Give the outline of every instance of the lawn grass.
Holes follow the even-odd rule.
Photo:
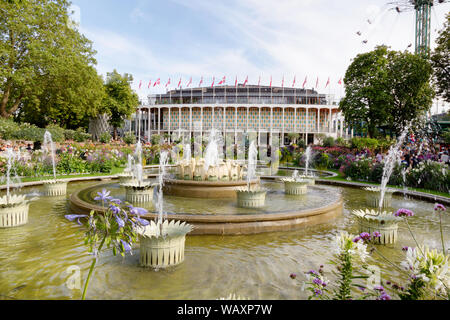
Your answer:
[[[110,173],[97,173],[81,174],[61,175],[57,175],[56,178],[59,179],[68,179],[72,178],[89,177],[106,176],[115,175],[123,172],[124,168],[122,167],[113,167]],[[53,176],[45,176],[41,177],[25,177],[21,178],[21,182],[31,182],[47,180],[53,179]],[[6,181],[2,182],[4,183],[0,183],[0,185],[2,185],[6,184]]]
[[[379,186],[381,184],[379,184],[372,182],[353,180],[349,180],[345,179],[342,173],[337,170],[331,169],[327,169],[327,171],[330,171],[335,173],[339,175],[338,176],[332,177],[326,177],[322,179],[340,181],[361,183],[371,185],[375,185]],[[414,188],[408,187],[408,190],[413,191],[422,192],[443,197],[450,198],[450,194],[446,193],[433,190],[429,190],[420,188]],[[387,187],[400,190],[403,190],[403,187],[397,186],[388,185]]]

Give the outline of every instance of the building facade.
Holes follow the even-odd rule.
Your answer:
[[[194,134],[207,135],[212,128],[220,130],[224,136],[240,135],[252,132],[256,134],[259,144],[270,144],[275,136],[282,146],[288,144],[294,132],[307,143],[316,142],[318,134],[324,134],[328,136],[349,138],[352,134],[338,108],[338,104],[330,102],[330,97],[310,89],[254,86],[250,85],[246,86],[232,86],[210,87],[172,90],[164,94],[150,95],[148,99],[149,103],[139,107],[132,124],[132,129],[141,137],[148,141],[154,134],[166,136],[171,141],[181,136],[185,138],[192,138]]]

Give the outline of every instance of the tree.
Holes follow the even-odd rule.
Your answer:
[[[109,122],[114,129],[114,139],[117,139],[117,130],[123,123],[124,119],[130,117],[133,112],[135,112],[136,108],[139,104],[139,100],[138,96],[131,88],[131,84],[133,80],[132,76],[125,73],[122,77],[115,69],[112,73],[107,73],[107,78],[104,86],[106,95],[103,100],[101,107],[99,110],[100,113],[107,113],[110,117]]]
[[[439,35],[436,40],[437,46],[431,56],[432,65],[434,70],[434,82],[436,86],[437,91],[437,95],[441,96],[445,101],[450,102],[450,13],[448,13],[446,17],[446,22],[443,28],[439,33]]]
[[[68,13],[69,5],[68,0],[32,0],[26,1],[12,0],[0,2],[0,116],[5,118],[15,115],[20,119],[42,126],[56,122],[67,128],[74,128],[87,122],[91,110],[95,110],[101,101],[103,93],[102,81],[93,66],[97,63],[94,57],[95,52],[92,48],[92,43],[75,29],[70,27],[70,21]]]
[[[430,63],[420,56],[406,52],[391,51],[385,46],[379,46],[373,51],[357,55],[347,70],[344,79],[346,90],[345,96],[340,103],[340,109],[349,123],[355,128],[368,133],[369,137],[375,137],[378,127],[387,127],[397,134],[402,131],[406,123],[416,118],[431,108],[433,91],[430,85],[432,70]]]

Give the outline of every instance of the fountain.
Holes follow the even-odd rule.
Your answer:
[[[46,153],[50,153],[51,155],[53,171],[53,179],[43,181],[44,189],[44,194],[47,196],[62,196],[66,195],[67,189],[67,181],[61,180],[57,180],[56,177],[55,156],[55,152],[54,143],[52,139],[51,133],[46,129],[44,136],[44,140],[43,147]]]
[[[307,180],[309,185],[315,185],[315,179],[316,177],[312,174],[308,174],[309,167],[311,159],[312,151],[312,150],[311,146],[308,146],[305,151],[305,156],[304,154],[305,160],[305,171],[303,176],[300,177],[304,180]]]
[[[194,229],[191,225],[183,222],[173,220],[169,222],[164,216],[163,197],[163,189],[165,172],[165,168],[167,164],[168,156],[167,150],[160,153],[160,169],[158,181],[158,189],[156,202],[157,214],[158,212],[157,221],[150,221],[150,224],[137,230],[139,234],[140,244],[140,264],[145,267],[151,267],[156,269],[169,267],[177,265],[184,261],[185,235]]]
[[[248,156],[248,160],[247,171],[246,179],[247,187],[241,187],[236,190],[237,198],[237,202],[239,207],[248,208],[256,208],[264,206],[265,202],[266,190],[262,188],[258,185],[252,187],[251,183],[256,177],[257,154],[257,150],[255,141],[253,140],[250,144]]]
[[[387,184],[393,171],[395,165],[400,157],[400,150],[410,126],[406,126],[395,145],[391,146],[386,157],[383,170],[381,185],[379,188],[363,188],[367,191],[366,198],[366,203],[370,206],[378,208],[378,211],[366,209],[353,212],[353,213],[357,218],[361,232],[366,232],[379,231],[382,235],[381,239],[377,243],[386,244],[396,243],[395,242],[397,238],[398,220],[394,215],[382,211],[383,208],[390,207],[392,195],[394,190],[387,188]]]
[[[380,232],[381,236],[378,238],[374,238],[375,243],[382,244],[392,244],[396,242],[397,238],[398,222],[402,220],[401,218],[394,216],[394,214],[385,211],[381,212],[377,212],[373,209],[367,209],[363,210],[355,210],[351,212],[357,219],[359,226],[359,233],[366,232],[370,234],[376,231]]]
[[[306,194],[307,192],[307,186],[310,185],[310,181],[299,176],[298,172],[299,171],[295,170],[294,171],[291,178],[283,178],[280,180],[284,182],[285,192],[286,194],[291,195],[299,195]]]
[[[237,161],[228,159],[226,160],[221,159],[219,151],[222,138],[220,132],[213,128],[210,133],[208,144],[205,150],[204,158],[195,157],[191,157],[190,144],[185,145],[183,159],[176,164],[175,173],[175,179],[166,179],[164,186],[164,190],[165,194],[183,197],[206,198],[232,198],[236,197],[236,188],[245,186],[248,183],[243,179],[244,167],[240,165]],[[255,179],[249,182],[254,186],[259,184],[259,180]]]
[[[120,184],[125,184],[131,182],[134,178],[132,173],[133,163],[133,157],[130,153],[128,156],[128,158],[127,165],[123,172],[123,173],[118,174]]]
[[[142,153],[142,148],[141,143],[139,140],[136,145],[136,149],[134,155],[132,163],[132,168],[131,172],[132,176],[132,179],[125,183],[119,184],[126,189],[126,201],[133,203],[147,203],[152,201],[153,195],[153,184],[149,181],[144,181],[143,176]]]
[[[396,190],[388,188],[385,190],[385,194],[381,204],[380,206],[381,194],[381,188],[377,187],[366,187],[362,189],[366,191],[367,191],[366,196],[366,204],[371,207],[378,208],[387,208],[391,206],[392,195],[395,191]]]
[[[7,156],[6,187],[6,195],[0,198],[0,228],[7,228],[19,226],[26,224],[28,220],[29,203],[38,198],[34,198],[27,200],[25,195],[11,195],[10,189],[11,179],[11,173],[12,165],[16,156],[12,149],[7,149]]]

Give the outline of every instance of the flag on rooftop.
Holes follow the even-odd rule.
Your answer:
[[[248,79],[248,74],[243,84],[244,88],[246,84],[247,84],[248,80]]]
[[[151,80],[149,80],[148,88],[152,87],[151,86]]]
[[[224,84],[225,84],[226,79],[225,75],[219,83],[218,82],[219,85]]]
[[[203,82],[203,76],[202,76],[199,83],[199,85],[200,87]]]
[[[140,80],[139,87],[140,90],[142,85],[142,80]]]
[[[180,79],[177,87],[180,87],[181,83],[181,76]]]
[[[330,84],[330,77],[329,77],[326,83],[325,88]]]
[[[159,78],[154,82],[153,87],[155,87],[155,86],[160,84],[160,78]]]
[[[215,78],[213,75],[213,78],[212,82],[211,87],[213,87],[215,82]]]
[[[306,75],[302,86],[304,88],[307,82],[307,77]]]
[[[170,83],[170,79],[169,77],[168,81],[165,86],[166,88]]]
[[[296,80],[296,76],[294,76],[292,87],[296,86],[295,85]]]
[[[190,79],[186,86],[189,87],[192,83],[192,77],[190,77]]]

